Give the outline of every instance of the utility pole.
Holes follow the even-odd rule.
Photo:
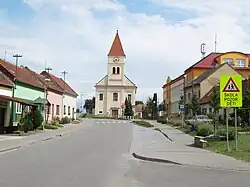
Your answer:
[[[66,73],[67,74],[69,73],[65,71],[64,71],[60,73],[64,74],[63,75],[63,82],[64,80],[63,87],[63,91],[62,104],[62,112],[63,110],[62,116],[63,118],[64,110],[64,100],[63,102],[64,98],[65,86]]]
[[[15,77],[13,83],[14,81],[14,86],[12,90],[12,98],[16,97],[15,96],[15,92],[17,79],[17,73],[18,73],[17,71],[18,67],[18,63],[20,57],[21,59],[22,55],[21,55],[17,53],[18,54],[13,55],[14,58],[16,58],[16,66]],[[13,126],[14,116],[14,103],[12,100],[11,105],[11,114],[10,121],[10,125]]]

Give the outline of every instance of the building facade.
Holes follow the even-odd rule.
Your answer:
[[[108,54],[108,71],[106,76],[98,82],[95,86],[96,90],[95,111],[95,115],[99,115],[119,117],[123,116],[124,106],[126,98],[131,101],[134,109],[135,103],[136,91],[137,87],[125,74],[125,61],[126,57],[122,46],[118,32],[117,32],[110,50]]]
[[[170,86],[170,90],[171,97],[170,102],[171,110],[170,115],[172,116],[176,116],[180,114],[180,111],[179,104],[182,96],[184,96],[184,75],[182,75],[171,81]]]

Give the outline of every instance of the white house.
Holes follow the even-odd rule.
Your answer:
[[[113,116],[118,117],[122,117],[123,113],[125,101],[126,98],[131,101],[134,108],[135,104],[135,100],[137,87],[125,74],[125,59],[126,57],[119,37],[118,30],[108,55],[108,68],[107,75],[98,82],[95,86],[96,90],[95,111],[95,115]]]

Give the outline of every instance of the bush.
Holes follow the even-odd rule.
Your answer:
[[[182,123],[178,122],[177,123],[173,123],[173,126],[182,126]]]
[[[26,133],[29,131],[33,130],[32,116],[33,115],[29,114],[25,116],[24,121],[22,127],[23,131]]]
[[[140,126],[147,127],[147,128],[152,127],[153,127],[155,126],[150,123],[142,120],[138,121],[133,121],[134,123]]]
[[[213,132],[210,125],[201,125],[197,126],[197,133],[196,134],[197,136],[201,136],[205,137],[211,135]]]
[[[234,140],[235,138],[235,131],[233,130],[229,130],[228,136],[229,140]],[[225,137],[224,139],[226,140],[226,134],[227,136],[226,131],[227,130],[221,130],[217,133],[220,137],[221,136]]]
[[[45,124],[44,128],[46,129],[50,129],[55,130],[59,128],[53,125],[47,124]]]
[[[72,124],[79,124],[81,122],[79,120],[76,120],[72,121]]]
[[[166,119],[164,118],[160,118],[156,121],[159,123],[163,124],[167,124],[168,123]]]
[[[33,127],[35,130],[40,126],[42,125],[43,121],[43,117],[40,111],[41,110],[36,109],[34,113],[33,122]]]
[[[60,122],[62,124],[66,124],[70,123],[70,119],[67,117],[63,117]]]

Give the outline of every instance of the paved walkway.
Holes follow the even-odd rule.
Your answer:
[[[33,135],[25,136],[14,136],[4,135],[0,136],[0,146],[0,153],[5,152],[16,149],[39,142],[48,140],[61,136],[67,135],[72,133],[80,129],[88,126],[88,124],[83,124],[84,122],[79,123],[81,124],[67,124],[62,128],[60,128],[56,130],[47,130],[44,132],[38,133]]]
[[[167,138],[161,133],[152,129],[148,129],[140,127],[135,126],[134,130],[137,136],[133,142],[131,150],[133,152],[137,155],[145,159],[158,161],[178,163],[182,165],[188,165],[202,167],[232,170],[250,171],[250,164],[240,160],[235,159],[231,157],[215,153],[209,150],[192,147],[193,141],[193,137],[186,134],[176,129],[166,125],[156,123],[151,121],[152,125],[153,124],[167,135],[172,141]]]

